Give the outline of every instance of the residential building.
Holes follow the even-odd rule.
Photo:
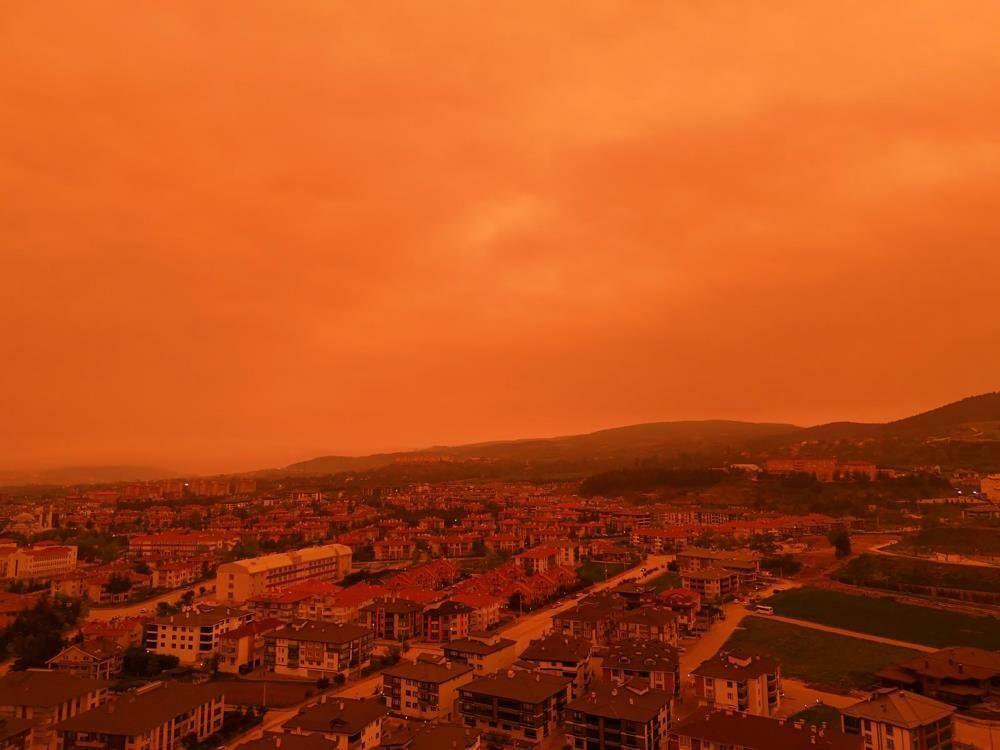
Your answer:
[[[842,710],[842,726],[845,733],[859,736],[863,739],[865,750],[950,750],[953,746],[952,719],[956,709],[952,706],[918,694],[894,688],[879,690],[869,698]]]
[[[436,723],[432,724],[409,721],[401,726],[391,726],[387,724],[383,729],[381,749],[387,750],[481,750],[481,731],[473,730],[456,723]],[[304,748],[301,750],[315,750],[312,748]],[[296,748],[289,748],[286,750],[299,750]],[[247,750],[258,750],[253,747]],[[268,747],[264,750],[274,750]]]
[[[373,543],[375,561],[389,561],[412,560],[417,550],[417,542],[408,538],[392,538],[377,541]]]
[[[97,680],[109,680],[122,672],[125,647],[113,639],[107,638],[91,638],[79,643],[72,643],[47,661],[47,666],[52,669],[68,672],[72,674]]]
[[[444,645],[443,652],[446,658],[455,661],[462,661],[471,665],[478,676],[494,673],[508,668],[513,664],[515,657],[516,641],[503,638],[498,635],[490,635],[485,637],[472,637],[454,640]]]
[[[560,565],[561,553],[557,547],[537,547],[515,555],[514,559],[525,574],[530,576],[539,573],[543,573]]]
[[[720,601],[736,594],[739,590],[739,574],[719,567],[709,567],[697,571],[681,573],[682,587],[696,592],[704,599],[714,601]]]
[[[788,458],[773,458],[766,461],[766,473],[772,476],[782,476],[805,475],[810,476],[820,482],[833,482],[837,472],[837,459],[833,458],[800,459]]]
[[[775,715],[780,706],[781,698],[781,671],[778,661],[766,657],[752,656],[730,651],[720,651],[712,658],[702,663],[691,672],[695,682],[695,690],[700,702],[713,706],[766,717]]]
[[[968,647],[952,647],[929,653],[924,653],[905,661],[885,668],[877,673],[884,686],[901,688],[960,707],[968,707],[977,705],[1000,694],[1000,654],[993,651]]]
[[[217,652],[219,657],[218,668],[220,672],[244,674],[264,664],[265,635],[284,624],[281,620],[273,618],[260,620],[256,619],[235,629],[222,634],[219,639]]]
[[[376,638],[382,639],[402,641],[421,636],[423,632],[423,608],[420,604],[402,599],[380,600],[366,607],[361,610],[362,623],[371,630]]]
[[[581,696],[568,704],[566,712],[566,737],[568,745],[579,750],[667,750],[673,696],[669,692],[652,688],[643,680],[634,678],[624,684],[596,683]]]
[[[465,726],[484,731],[486,744],[522,743],[531,746],[537,745],[558,731],[567,699],[570,680],[546,674],[521,671],[508,671],[480,678],[460,688],[459,711]],[[491,740],[491,735],[501,736]]]
[[[345,545],[331,544],[300,549],[292,552],[273,554],[221,564],[217,572],[216,596],[230,602],[241,602],[260,594],[308,580],[340,580],[350,572],[352,559],[351,549]]]
[[[315,679],[335,677],[338,673],[345,676],[359,671],[370,664],[373,644],[372,630],[353,624],[342,625],[301,620],[271,630],[264,634],[265,648],[264,664],[268,670],[278,674]]]
[[[75,570],[77,565],[77,547],[72,545],[43,544],[30,547],[17,548],[11,545],[0,548],[0,578],[7,578],[19,581],[47,581]]]
[[[637,609],[627,612],[617,620],[617,639],[634,639],[650,641],[658,641],[676,646],[678,641],[678,616],[673,610],[664,606],[643,606]]]
[[[59,750],[172,750],[187,747],[187,737],[202,741],[222,728],[224,702],[223,687],[218,682],[198,685],[175,683],[153,683],[56,724]]]
[[[602,606],[582,603],[577,606],[554,615],[552,619],[552,627],[554,631],[580,638],[586,639],[597,646],[606,643],[614,630],[616,613]]]
[[[47,670],[29,670],[20,672],[8,672],[0,681],[0,718],[28,719],[34,722],[30,745],[36,750],[55,750],[56,738],[54,727],[58,722],[97,707],[106,700],[110,683],[77,676],[65,671]]]
[[[157,616],[146,623],[144,630],[144,647],[158,654],[177,656],[182,663],[191,664],[211,658],[216,652],[222,636],[252,621],[254,615],[248,611],[222,606],[211,607],[201,606],[175,615]]]
[[[555,632],[538,639],[531,641],[519,658],[519,664],[523,663],[528,669],[564,678],[570,680],[570,699],[576,698],[589,686],[593,675],[592,666],[593,643],[589,640]]]
[[[424,620],[424,637],[427,641],[440,643],[467,637],[470,631],[471,618],[474,612],[473,608],[452,600],[444,603],[437,607],[425,610],[423,614]]]
[[[702,708],[671,727],[668,750],[864,750],[860,737],[846,735],[834,728],[812,725],[799,721],[779,720],[717,709]]]
[[[456,717],[456,704],[459,688],[471,682],[475,676],[473,667],[465,663],[442,659],[420,658],[415,662],[403,661],[382,670],[382,694],[391,713],[409,718],[429,721],[450,721]]]
[[[470,607],[474,610],[469,619],[469,632],[486,630],[500,622],[502,609],[505,604],[505,600],[499,597],[486,594],[466,593],[460,593],[451,597],[451,601]]]
[[[690,547],[677,554],[678,567],[681,574],[702,571],[707,569],[718,568],[738,574],[740,586],[746,586],[758,578],[760,571],[760,556],[754,552],[731,551],[720,551]]]
[[[345,698],[332,698],[324,702],[301,709],[298,714],[284,723],[283,729],[286,734],[300,735],[305,734],[319,735],[336,743],[335,750],[370,750],[380,745],[383,725],[388,709],[381,701]]]
[[[0,750],[31,750],[32,732],[34,728],[34,722],[28,719],[21,719],[3,716],[0,720]]]
[[[128,557],[134,558],[157,557],[178,558],[191,557],[208,552],[219,552],[233,547],[239,540],[239,534],[199,532],[182,533],[178,532],[164,532],[155,534],[137,535],[129,537]]]
[[[666,643],[658,641],[620,640],[610,645],[606,651],[601,666],[603,680],[607,682],[623,682],[633,678],[640,678],[646,681],[652,688],[666,691],[676,697],[680,696],[681,686],[679,664],[679,652],[677,648]]]

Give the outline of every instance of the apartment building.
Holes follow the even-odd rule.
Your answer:
[[[897,687],[961,707],[971,707],[988,700],[994,700],[1000,692],[1000,654],[982,649],[967,647],[952,647],[929,653],[920,654],[910,659],[887,667],[876,673],[885,687]]]
[[[669,608],[664,606],[642,606],[637,609],[627,612],[618,619],[616,629],[617,639],[635,639],[649,641],[657,641],[676,646],[678,641],[679,619],[677,614]]]
[[[343,625],[301,620],[271,630],[264,634],[265,649],[264,664],[268,670],[277,674],[314,679],[331,678],[338,674],[346,676],[359,671],[370,664],[374,638],[370,629],[350,624]]]
[[[427,641],[442,643],[453,640],[467,637],[471,629],[471,620],[475,610],[471,607],[467,606],[456,601],[448,601],[438,606],[424,611],[424,636]]]
[[[821,482],[833,482],[837,472],[837,459],[832,458],[799,459],[789,458],[773,458],[766,461],[766,473],[773,476],[782,476],[805,475],[810,476]]]
[[[324,702],[301,709],[298,714],[284,723],[283,728],[285,734],[300,735],[304,734],[321,736],[335,743],[335,750],[371,750],[381,744],[383,724],[389,709],[381,702],[376,700],[341,698],[332,698]]]
[[[952,706],[912,692],[889,688],[877,692],[867,699],[842,710],[842,728],[846,734],[858,736],[863,740],[865,750],[950,750],[953,746],[953,734],[952,721],[956,709]]]
[[[470,616],[469,626],[470,632],[486,630],[499,622],[501,618],[501,611],[506,601],[500,597],[485,594],[465,593],[454,595],[450,600],[472,608],[473,612]]]
[[[623,684],[597,683],[581,696],[567,705],[566,713],[566,737],[568,745],[579,750],[667,750],[672,708],[672,694],[665,691],[651,688],[645,681],[635,678]]]
[[[191,557],[208,552],[216,552],[232,548],[239,540],[239,535],[202,532],[161,532],[163,533],[136,535],[129,537],[128,556],[132,558],[158,557],[177,558]]]
[[[47,661],[47,666],[51,669],[67,672],[71,674],[96,680],[109,680],[121,673],[125,648],[115,640],[108,638],[91,638],[79,643],[72,643]]]
[[[222,564],[217,571],[216,596],[230,602],[242,602],[254,596],[309,580],[340,580],[350,572],[352,560],[352,550],[345,545],[331,544],[305,548],[291,552],[273,554]]]
[[[361,622],[372,631],[376,638],[401,641],[421,636],[423,632],[423,607],[418,603],[402,599],[377,601],[361,610]]]
[[[550,633],[542,638],[531,641],[519,658],[518,664],[522,664],[531,670],[564,678],[570,680],[570,699],[576,698],[590,685],[593,674],[592,663],[593,643],[585,639],[558,633]]]
[[[717,602],[734,595],[740,591],[740,577],[738,573],[718,567],[710,567],[695,571],[681,573],[681,579],[682,587],[693,591],[700,595],[703,599]]]
[[[32,750],[31,741],[34,724],[30,719],[0,718],[0,750]]]
[[[417,545],[416,541],[406,538],[399,538],[395,539],[386,539],[377,541],[373,543],[375,561],[389,561],[412,560],[417,550]]]
[[[55,726],[59,750],[173,750],[187,747],[185,738],[191,737],[201,741],[222,729],[224,702],[223,687],[217,683],[207,683],[199,685],[158,682],[144,687],[61,722]]]
[[[614,630],[616,613],[602,606],[592,604],[582,603],[577,606],[554,615],[552,619],[552,627],[553,631],[587,640],[596,645],[606,644]]]
[[[570,683],[567,679],[546,674],[521,671],[508,671],[480,678],[460,688],[458,710],[466,727],[484,730],[486,740],[495,744],[514,742],[523,745],[536,746],[559,731],[559,726],[567,700]],[[491,741],[491,735],[500,735]]]
[[[691,673],[695,681],[695,690],[700,702],[715,707],[729,709],[764,717],[775,716],[781,702],[781,671],[778,661],[765,657],[751,656],[735,652],[721,651],[712,658],[699,665]]]
[[[268,619],[257,619],[221,635],[219,639],[217,653],[219,657],[218,668],[220,672],[242,674],[250,671],[264,664],[265,641],[263,636],[285,623],[274,618]]]
[[[759,577],[760,569],[760,556],[754,552],[731,551],[721,551],[690,547],[677,554],[677,561],[679,570],[682,574],[696,572],[714,568],[718,568],[738,574],[740,585],[746,585],[753,582]]]
[[[601,666],[603,680],[607,682],[624,682],[633,678],[640,678],[646,681],[652,688],[666,691],[676,697],[680,696],[681,687],[680,674],[680,657],[678,649],[664,642],[635,640],[619,640],[609,646],[605,653]]]
[[[459,688],[476,678],[473,667],[465,663],[430,657],[421,657],[416,662],[402,661],[382,671],[382,694],[390,711],[394,714],[408,718],[427,721],[450,721],[457,717],[456,708]]]
[[[477,676],[490,674],[509,668],[514,662],[515,658],[516,642],[495,634],[485,637],[473,637],[453,640],[442,647],[445,657],[453,661],[462,661],[472,666]]]
[[[0,718],[27,719],[34,723],[30,744],[34,750],[55,750],[57,740],[54,728],[57,723],[99,706],[107,699],[110,683],[81,677],[63,671],[49,670],[29,670],[21,672],[8,672],[0,681]]]
[[[189,664],[196,663],[212,657],[216,653],[223,635],[252,622],[253,614],[248,611],[222,606],[200,606],[179,614],[155,617],[146,623],[144,629],[144,647],[158,654],[177,656],[182,663]]]

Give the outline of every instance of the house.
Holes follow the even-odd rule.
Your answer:
[[[668,750],[863,750],[864,746],[860,737],[846,735],[836,729],[823,726],[809,725],[801,721],[796,722],[762,717],[716,709],[702,708],[670,728]]]
[[[199,561],[187,560],[176,560],[174,561],[159,561],[152,565],[151,584],[154,588],[175,589],[195,583],[202,577],[202,566]]]
[[[546,674],[512,670],[479,678],[461,688],[459,692],[459,712],[466,727],[484,730],[486,744],[506,744],[511,742],[534,747],[558,732],[567,698],[570,680]],[[500,736],[491,740],[491,734]]]
[[[897,687],[960,707],[970,707],[982,703],[1000,692],[1000,654],[982,649],[967,647],[952,647],[929,653],[921,654],[910,659],[887,667],[876,673],[885,687]]]
[[[381,600],[367,606],[361,610],[362,623],[373,632],[375,638],[402,641],[421,636],[423,632],[423,608],[420,604],[402,599]]]
[[[345,577],[351,570],[352,552],[350,548],[338,543],[304,548],[286,553],[278,553],[226,563],[219,566],[217,573],[216,594],[219,598],[229,602],[241,602],[263,593],[309,580],[339,580]]]
[[[669,692],[652,688],[643,680],[634,678],[623,684],[598,683],[568,705],[566,711],[566,740],[571,747],[581,750],[620,750],[625,747],[640,750],[667,750],[673,696]]]
[[[720,651],[712,658],[702,663],[691,672],[695,682],[695,691],[701,703],[715,707],[729,709],[764,717],[775,716],[781,702],[781,671],[778,661],[766,657],[752,656],[730,651]]]
[[[191,737],[193,741],[202,741],[222,728],[224,700],[223,689],[219,683],[191,684],[156,682],[58,723],[55,728],[60,750],[171,750],[189,746],[186,738]]]
[[[738,574],[740,586],[745,586],[753,582],[759,577],[760,569],[760,557],[757,553],[737,551],[713,550],[701,548],[689,547],[677,554],[676,560],[681,574],[702,571],[707,569],[718,568]]]
[[[842,710],[842,728],[846,734],[862,737],[866,750],[949,750],[953,747],[952,738],[952,721],[955,711],[954,707],[931,698],[895,688],[888,688],[876,692],[869,698]]]
[[[358,583],[331,594],[321,594],[311,593],[311,596],[300,602],[298,606],[298,616],[307,619],[344,624],[358,622],[361,618],[361,610],[387,595],[387,590],[381,586],[364,583]]]
[[[471,617],[474,612],[473,608],[452,600],[444,603],[437,607],[429,609],[424,612],[424,636],[427,641],[442,643],[454,639],[467,637],[470,630]]]
[[[79,643],[71,644],[47,661],[47,666],[52,669],[68,672],[72,674],[97,680],[108,680],[120,674],[122,670],[125,647],[113,639],[105,638],[92,638]]]
[[[475,676],[473,667],[463,662],[430,658],[419,658],[416,662],[402,661],[382,671],[382,694],[390,711],[407,718],[429,721],[450,721],[456,717],[456,704],[459,688],[473,680]]]
[[[697,591],[681,588],[663,590],[657,597],[657,602],[671,609],[677,616],[677,622],[679,630],[685,633],[691,633],[697,629],[698,617],[701,607],[701,596]]]
[[[620,639],[633,639],[664,642],[676,646],[678,641],[678,617],[674,611],[669,608],[661,606],[642,606],[644,607],[627,612],[617,620],[616,637]]]
[[[264,664],[268,670],[277,674],[313,679],[330,678],[340,674],[345,676],[359,671],[370,664],[373,645],[371,629],[351,624],[342,625],[301,620],[269,630],[264,635],[265,649]]]
[[[528,669],[565,678],[570,680],[570,699],[574,698],[581,694],[590,684],[593,675],[592,664],[593,645],[591,641],[559,633],[550,633],[542,638],[531,641],[519,658],[518,664],[522,664]]]
[[[65,671],[43,670],[10,672],[0,679],[0,717],[32,720],[34,724],[30,744],[36,750],[55,750],[57,738],[53,728],[57,722],[94,708],[102,704],[107,698],[110,683],[77,676]]]
[[[260,620],[254,620],[240,627],[225,633],[219,638],[218,649],[219,660],[218,668],[221,673],[246,673],[262,665],[264,661],[265,645],[264,635],[283,625],[282,621],[274,618]]]
[[[201,606],[179,614],[154,617],[146,623],[144,631],[144,647],[158,654],[177,656],[182,664],[192,664],[211,658],[216,653],[221,636],[250,622],[254,615],[249,611],[222,606],[213,607]]]
[[[374,556],[376,561],[389,561],[412,560],[417,550],[417,542],[408,538],[389,538],[373,542]]]
[[[515,555],[514,559],[525,574],[529,576],[539,573],[543,573],[558,566],[561,556],[560,550],[555,547],[537,547]]]
[[[255,619],[277,619],[286,621],[299,617],[304,603],[311,601],[313,595],[304,591],[289,589],[281,589],[260,594],[246,600],[242,606],[247,610],[253,612]]]
[[[471,665],[477,675],[491,674],[509,667],[513,664],[515,657],[516,641],[503,638],[498,635],[490,635],[485,637],[472,637],[454,640],[444,645],[443,652],[446,658],[455,661],[462,661]]]
[[[605,653],[601,666],[603,680],[607,682],[624,682],[635,677],[643,679],[653,688],[663,690],[679,698],[681,690],[679,652],[677,648],[661,641],[619,640],[609,646]]]
[[[336,743],[336,750],[371,750],[380,744],[383,724],[388,710],[381,701],[346,698],[334,698],[302,709],[298,713],[283,724],[284,733],[296,735],[306,734],[319,735]]]

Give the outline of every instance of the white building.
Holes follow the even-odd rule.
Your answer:
[[[19,548],[14,545],[6,545],[0,548],[0,577],[18,580],[50,580],[57,576],[74,571],[77,566],[77,547],[72,545],[43,545]]]
[[[216,594],[220,599],[231,602],[242,602],[255,596],[283,587],[310,580],[340,580],[350,572],[352,560],[351,548],[339,543],[305,548],[287,553],[279,553],[222,564],[218,567]]]
[[[221,636],[250,622],[254,618],[251,612],[220,606],[216,607],[202,607],[178,614],[156,617],[145,624],[144,641],[145,648],[158,654],[177,656],[182,663],[197,663],[212,657],[219,646]]]

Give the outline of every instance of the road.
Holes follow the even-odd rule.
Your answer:
[[[148,614],[154,614],[158,603],[163,602],[174,603],[180,599],[183,592],[192,588],[197,591],[204,583],[168,592],[139,602],[132,602],[116,606],[91,606],[87,616],[88,620],[106,621],[118,618],[129,617],[136,617]],[[204,595],[195,597],[195,602],[205,602],[214,599],[214,592],[210,591]]]

